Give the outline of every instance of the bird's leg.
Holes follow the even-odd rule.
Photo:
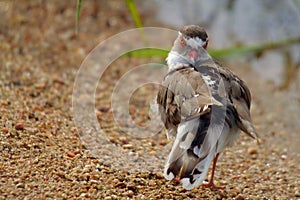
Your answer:
[[[219,153],[217,153],[213,161],[213,164],[211,177],[209,181],[210,182],[204,183],[203,182],[202,186],[211,188],[216,189],[223,189],[226,187],[222,186],[218,186],[213,183],[214,173],[216,167],[216,163],[219,156]]]

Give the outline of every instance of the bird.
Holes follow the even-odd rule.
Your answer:
[[[224,186],[219,186],[214,183],[214,174],[218,158],[221,152],[228,146],[232,146],[242,131],[252,138],[259,142],[259,136],[252,122],[250,114],[251,98],[251,93],[245,82],[226,67],[210,57],[207,50],[209,40],[206,32],[203,27],[196,25],[186,25],[179,29],[178,35],[166,59],[168,67],[168,71],[159,87],[156,99],[159,109],[159,114],[167,133],[167,137],[174,139],[173,145],[164,168],[164,177],[168,180],[174,180],[181,183],[184,188],[188,190],[194,189],[200,185],[215,189],[224,189]],[[213,161],[211,176],[208,182],[205,180],[210,166]]]

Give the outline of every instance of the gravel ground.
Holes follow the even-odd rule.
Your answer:
[[[299,83],[293,84],[294,90],[281,91],[272,83],[261,79],[249,67],[235,63],[233,70],[245,79],[252,91],[253,97],[252,117],[263,141],[259,146],[243,134],[234,147],[226,149],[217,165],[216,182],[227,187],[223,190],[213,190],[200,187],[188,192],[175,183],[167,181],[162,176],[163,166],[170,147],[163,131],[151,137],[138,139],[122,132],[114,121],[111,109],[110,98],[114,85],[129,69],[140,64],[158,61],[153,59],[122,58],[114,62],[101,78],[104,83],[98,86],[96,94],[96,113],[105,135],[110,140],[107,149],[103,141],[96,141],[96,148],[89,148],[81,142],[91,139],[81,135],[74,123],[72,109],[72,92],[77,70],[85,57],[94,46],[104,39],[123,30],[135,27],[122,1],[84,1],[79,36],[74,35],[76,3],[63,1],[44,1],[16,2],[2,1],[0,5],[1,20],[0,25],[0,140],[0,199],[173,199],[300,199],[299,135],[300,129],[299,122],[300,110]],[[155,94],[156,85],[147,85],[136,90],[130,101],[129,111],[134,122],[140,125],[147,125],[149,108],[144,106],[151,102]],[[111,148],[117,149],[112,153]]]

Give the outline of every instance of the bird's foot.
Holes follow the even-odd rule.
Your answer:
[[[180,183],[180,178],[179,177],[176,177],[173,179],[174,181],[175,182],[178,184]]]
[[[207,187],[218,190],[219,189],[223,190],[224,189],[226,188],[223,186],[218,186],[214,184],[214,183],[210,181],[211,182],[206,182],[202,183],[203,188],[204,187]]]

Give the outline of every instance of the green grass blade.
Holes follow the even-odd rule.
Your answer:
[[[76,27],[75,32],[77,36],[79,29],[79,22],[81,10],[82,2],[82,0],[77,0],[77,6],[76,21]]]
[[[141,28],[143,27],[140,16],[137,10],[134,0],[125,0],[125,2],[134,20],[135,24],[137,28]]]
[[[253,53],[257,53],[262,52],[268,50],[280,48],[286,46],[295,44],[300,43],[300,37],[296,37],[294,38],[289,38],[287,39],[274,42],[264,43],[260,45],[248,46],[237,47],[221,49],[208,49],[208,53],[213,57],[216,58],[220,58],[232,56],[240,56]],[[167,50],[147,48],[148,49],[141,49],[129,52],[124,54],[123,56],[149,58],[153,57],[166,58],[169,50]]]
[[[221,49],[209,49],[208,51],[211,56],[216,58],[232,56],[239,56],[247,54],[256,53],[262,52],[268,50],[280,48],[286,46],[295,44],[300,43],[300,35],[299,37],[291,38],[286,39],[274,42],[263,43],[263,44],[251,46],[246,46],[229,48]]]
[[[130,57],[145,58],[159,57],[160,58],[166,58],[169,51],[170,50],[157,49],[151,48],[147,48],[145,49],[140,49],[128,52],[122,55],[122,56],[126,57]]]

